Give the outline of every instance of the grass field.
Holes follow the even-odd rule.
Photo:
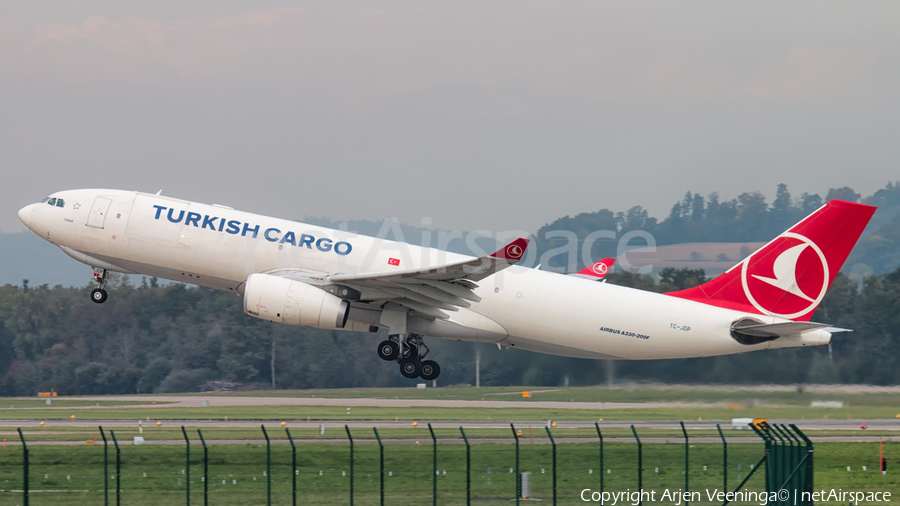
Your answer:
[[[802,391],[795,388],[772,386],[719,387],[676,385],[635,385],[612,387],[484,387],[455,386],[423,389],[407,388],[348,389],[285,391],[219,392],[187,394],[212,399],[225,396],[316,398],[420,399],[489,401],[643,403],[668,403],[665,407],[632,407],[625,409],[558,409],[509,407],[489,408],[353,407],[349,414],[345,407],[309,406],[221,407],[191,408],[166,405],[164,401],[146,401],[140,395],[126,396],[126,400],[100,401],[59,398],[53,400],[53,409],[21,409],[26,408],[44,408],[44,398],[0,398],[0,420],[64,420],[74,416],[81,420],[121,419],[180,420],[262,420],[274,421],[291,420],[327,421],[342,420],[464,420],[468,421],[553,419],[579,421],[611,420],[729,420],[734,417],[753,417],[802,419],[900,419],[900,389],[861,387],[808,387]],[[810,408],[811,401],[843,401],[844,408]],[[143,404],[156,406],[119,409],[114,407]],[[531,399],[523,399],[521,393],[526,390],[531,393]]]
[[[0,411],[20,408],[45,408],[50,407],[54,408],[67,407],[103,407],[118,406],[141,405],[146,403],[138,399],[131,401],[123,401],[119,400],[101,401],[59,398],[51,398],[51,406],[46,404],[46,398],[19,397],[0,397]],[[165,404],[160,401],[153,404]]]
[[[191,408],[159,403],[152,407],[124,407],[144,403],[140,395],[121,402],[54,399],[52,409],[46,409],[41,398],[0,398],[0,419],[17,422],[0,432],[5,440],[18,440],[14,426],[21,426],[29,441],[46,443],[30,445],[30,504],[103,505],[104,475],[110,489],[110,504],[115,504],[115,451],[110,437],[107,474],[103,470],[103,446],[96,428],[73,425],[84,421],[133,420],[134,426],[114,428],[120,441],[130,443],[133,436],[143,435],[148,445],[121,445],[121,504],[150,505],[185,504],[188,484],[193,504],[202,504],[204,483],[209,487],[209,504],[236,505],[266,504],[267,480],[271,477],[273,504],[291,504],[291,450],[280,422],[285,421],[297,441],[297,481],[299,504],[349,504],[350,472],[349,449],[341,421],[406,422],[378,428],[384,444],[386,505],[419,505],[431,503],[433,482],[431,437],[424,422],[447,420],[464,425],[472,442],[472,499],[478,501],[511,500],[515,493],[515,447],[510,429],[478,428],[479,422],[521,421],[520,471],[532,473],[532,496],[552,504],[552,451],[541,421],[692,420],[727,420],[741,416],[793,419],[894,419],[900,410],[900,395],[892,391],[823,393],[768,390],[677,388],[639,386],[631,389],[583,388],[547,389],[520,387],[509,388],[367,389],[196,394],[212,398],[221,395],[285,396],[297,397],[521,400],[521,390],[533,391],[532,401],[675,402],[691,403],[682,407],[602,409],[379,407],[321,407],[260,406]],[[601,469],[595,429],[560,426],[553,431],[558,441],[558,495],[560,504],[581,504],[580,493],[586,488],[599,491],[602,474],[605,490],[620,491],[637,488],[637,447],[630,429],[604,427],[604,464]],[[878,471],[878,443],[816,443],[815,488],[900,493],[900,481],[895,473],[882,476]],[[674,422],[671,429],[638,428],[643,444],[643,484],[646,490],[677,490],[684,487],[684,447],[681,430]],[[465,504],[465,450],[456,427],[439,427],[437,487],[439,504]],[[690,490],[722,489],[722,446],[715,428],[690,429]],[[354,482],[355,504],[379,504],[379,449],[371,427],[352,428],[355,441]],[[742,441],[729,440],[728,484],[733,489],[763,455],[763,443],[751,433],[724,429],[727,437],[743,436]],[[0,450],[0,504],[22,504],[22,447],[8,444]],[[251,420],[266,425],[271,440],[271,476],[266,474],[266,450],[259,427],[216,427],[203,425],[202,421]],[[809,430],[809,436],[898,435],[896,430]],[[208,482],[203,482],[203,448],[199,444],[198,426],[209,442]],[[844,409],[809,408],[810,400],[843,400]],[[884,443],[885,454],[892,465],[900,458],[900,443]],[[181,424],[186,425],[191,441],[191,466],[187,467]],[[301,427],[294,424],[308,420],[332,423],[321,436],[317,426]],[[744,488],[763,490],[763,475],[756,474]],[[673,442],[660,444],[656,438],[670,438]],[[138,432],[137,419],[142,419],[143,433]],[[714,442],[697,442],[698,438],[714,438]],[[57,421],[40,427],[39,420]]]
[[[888,389],[846,388],[823,386],[811,386],[798,393],[797,388],[778,386],[701,386],[683,385],[628,384],[619,386],[563,387],[539,387],[531,386],[474,388],[468,385],[421,389],[411,388],[368,388],[289,390],[238,392],[212,392],[187,394],[202,397],[235,396],[354,398],[473,400],[510,400],[596,402],[675,402],[740,404],[745,408],[761,405],[777,405],[808,406],[812,400],[843,401],[848,405],[899,407],[900,403],[900,389]],[[531,393],[531,399],[523,399],[521,395],[524,390]]]
[[[725,421],[735,417],[759,417],[775,419],[894,419],[900,410],[899,406],[871,406],[859,405],[839,409],[790,406],[761,406],[756,408],[738,410],[714,406],[704,407],[603,409],[483,408],[406,407],[352,407],[348,414],[346,407],[315,406],[254,406],[187,408],[181,407],[76,409],[70,410],[10,409],[0,410],[0,420],[69,420],[73,416],[78,420],[142,419],[151,421],[164,420],[237,420],[290,421],[326,421],[345,420],[368,421],[442,421],[559,420],[575,421],[620,420],[716,420]]]
[[[20,426],[28,442],[67,442],[93,440],[100,437],[97,426],[42,426],[32,424]],[[193,438],[199,427],[207,440],[261,441],[264,437],[260,427],[209,427],[188,422],[183,422]],[[130,440],[135,436],[142,436],[149,442],[183,440],[183,435],[179,424],[153,425],[142,427],[142,433],[136,425],[129,427],[107,427],[106,431],[114,430],[120,439]],[[427,427],[424,423],[417,426],[382,426],[378,429],[382,439],[399,440],[431,440]],[[296,440],[327,440],[342,439],[346,437],[343,427],[331,425],[321,435],[318,427],[295,426],[287,425]],[[809,437],[835,437],[864,436],[868,438],[898,436],[897,430],[804,430]],[[492,439],[512,439],[511,428],[481,428],[476,425],[461,422],[465,427],[467,437],[473,440]],[[597,439],[596,429],[589,427],[563,427],[554,428],[555,438],[571,439],[575,438],[591,440]],[[646,440],[661,438],[679,440],[683,438],[683,433],[676,423],[671,429],[638,428],[639,435]],[[516,424],[517,429],[523,431],[524,437],[545,441],[547,437],[543,424],[523,422]],[[630,441],[634,439],[630,428],[601,427],[603,435],[607,440],[624,439]],[[688,429],[689,438],[696,441],[702,438],[720,440],[719,432],[714,428]],[[760,440],[752,431],[736,431],[723,426],[724,435],[731,441],[738,439],[754,442]],[[434,427],[435,433],[439,439],[458,439],[460,435],[458,428]],[[358,439],[373,439],[374,433],[370,427],[354,427],[352,431]],[[18,432],[11,430],[0,430],[0,438],[18,442]],[[284,429],[277,423],[268,423],[266,427],[268,433],[284,435]]]
[[[185,471],[186,455],[183,446],[122,446],[120,484],[123,504],[185,504],[187,483],[191,481],[192,502],[202,505],[203,483],[203,454],[201,446],[192,446],[189,476]],[[75,447],[35,447],[31,449],[31,504],[103,504],[103,446]],[[217,445],[209,447],[209,496],[211,504],[265,504],[267,489],[266,445]],[[827,443],[816,445],[816,488],[900,492],[900,480],[895,473],[883,476],[875,470],[878,453],[878,443],[855,444]],[[345,504],[349,503],[350,470],[348,445],[303,444],[297,446],[297,485],[301,504]],[[385,446],[385,493],[388,504],[417,505],[430,503],[432,491],[432,444]],[[471,446],[473,500],[512,499],[515,493],[515,445],[480,444]],[[600,490],[600,471],[598,443],[558,444],[558,493],[561,504],[582,503],[578,495],[584,489]],[[643,444],[643,484],[646,490],[680,489],[684,487],[684,446],[679,444]],[[462,504],[465,498],[465,446],[457,444],[439,444],[437,485],[439,504]],[[606,443],[604,450],[604,486],[606,490],[636,489],[637,483],[636,443]],[[359,444],[355,446],[354,485],[356,504],[378,504],[379,483],[379,450],[376,444]],[[700,444],[691,446],[690,490],[723,489],[722,445]],[[531,472],[533,496],[548,501],[552,496],[552,465],[550,444],[522,444],[520,450],[520,472]],[[21,490],[21,448],[7,447],[0,455],[0,503],[15,505],[21,496],[9,490]],[[272,475],[273,504],[290,504],[291,447],[272,445]],[[729,487],[734,488],[762,456],[762,443],[729,444]],[[109,485],[113,499],[115,487],[115,451],[110,446]],[[763,476],[757,473],[745,487],[755,491],[763,488]]]

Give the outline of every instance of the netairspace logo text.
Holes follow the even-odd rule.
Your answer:
[[[853,504],[891,502],[891,492],[866,492],[844,491],[840,489],[821,490],[813,492],[790,491],[783,489],[777,492],[753,491],[748,490],[732,492],[715,489],[707,489],[703,491],[684,492],[680,489],[676,490],[649,491],[645,490],[636,491],[602,492],[585,489],[581,491],[581,499],[586,502],[597,502],[609,506],[626,505],[637,506],[642,502],[663,502],[669,504],[680,505],[684,503],[702,501],[704,497],[710,502],[738,502],[753,503],[764,506],[770,503],[793,500],[807,502],[852,502]]]

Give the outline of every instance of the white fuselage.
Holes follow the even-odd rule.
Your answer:
[[[53,194],[67,202],[63,209],[35,203],[19,212],[28,227],[76,259],[95,267],[162,278],[240,293],[249,274],[297,272],[313,277],[336,273],[365,273],[390,271],[389,258],[400,259],[398,270],[443,264],[471,257],[296,222],[248,213],[221,206],[202,204],[137,192],[113,190],[72,190]],[[653,359],[699,357],[746,352],[762,349],[827,344],[831,334],[820,330],[754,345],[741,345],[730,336],[731,323],[747,315],[769,324],[788,320],[723,309],[679,298],[527,268],[513,266],[480,281],[475,292],[482,300],[450,316],[454,324],[427,328],[429,336],[500,343],[501,345],[551,354],[586,358]],[[475,325],[476,320],[486,333],[453,332],[452,327]],[[350,319],[369,326],[378,321],[351,310]],[[97,198],[109,200],[106,211],[96,207]]]

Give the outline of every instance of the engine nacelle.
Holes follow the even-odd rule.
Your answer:
[[[265,274],[251,274],[247,279],[244,290],[244,310],[246,314],[273,322],[327,329],[343,329],[346,325],[349,313],[349,303],[338,297],[316,287],[302,282]]]

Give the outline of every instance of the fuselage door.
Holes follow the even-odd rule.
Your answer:
[[[104,224],[107,213],[112,200],[108,198],[101,197],[97,197],[94,202],[88,216],[86,225],[92,227],[100,229],[104,228]]]

